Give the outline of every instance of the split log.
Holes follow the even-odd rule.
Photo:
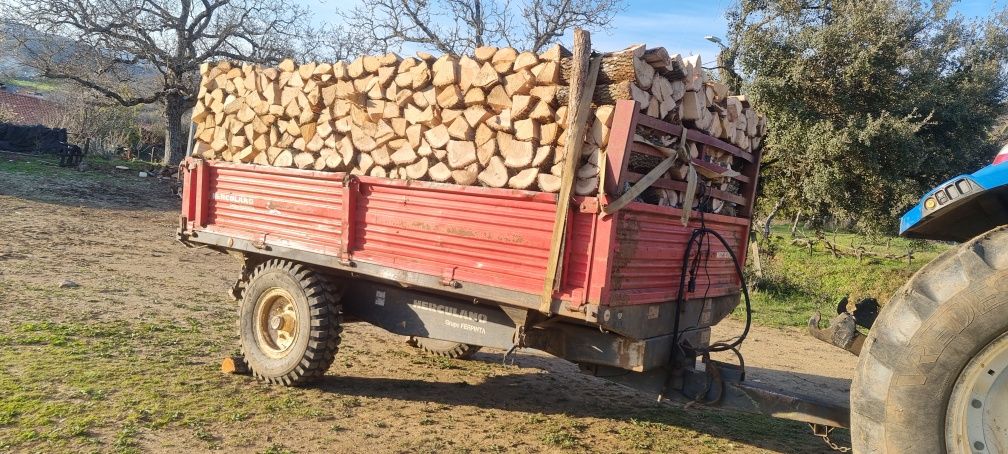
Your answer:
[[[486,167],[478,175],[478,180],[485,185],[491,187],[500,188],[505,186],[509,180],[507,168],[502,159],[498,156],[493,156],[490,159]]]

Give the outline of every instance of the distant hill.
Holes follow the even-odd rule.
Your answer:
[[[30,48],[37,48],[40,35],[31,28],[9,21],[0,21],[0,75],[15,79],[22,79],[29,80],[37,78],[38,71],[21,63],[28,59],[30,55],[27,50],[18,45],[20,37],[25,37]]]
[[[67,50],[64,55],[57,56],[56,63],[75,58],[76,49],[85,50],[76,43],[64,37],[42,34],[30,27],[11,21],[0,21],[0,78],[6,79],[8,83],[40,92],[44,92],[52,88],[52,81],[39,80],[39,71],[23,63],[31,58],[31,49],[40,49],[42,41],[53,39],[60,40]],[[147,65],[133,65],[129,70],[141,78],[153,77],[157,75],[157,71]],[[23,41],[25,46],[18,45]]]

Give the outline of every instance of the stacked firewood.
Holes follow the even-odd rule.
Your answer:
[[[275,68],[225,62],[201,67],[202,81],[192,118],[196,126],[194,155],[204,158],[282,167],[347,172],[357,175],[557,192],[561,185],[562,163],[567,142],[569,52],[558,44],[541,54],[506,48],[480,47],[470,56],[435,56],[421,52],[405,59],[395,54],[362,57],[350,62],[296,64],[288,59]],[[636,99],[646,114],[699,129],[749,150],[760,145],[766,122],[750,108],[744,97],[729,96],[723,84],[706,80],[698,59],[670,56],[663,48],[649,49],[639,46],[604,55],[593,99],[593,113],[582,148],[575,189],[578,194],[598,193],[599,153],[606,148],[617,99]]]

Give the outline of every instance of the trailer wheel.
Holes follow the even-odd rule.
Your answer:
[[[411,337],[408,343],[413,346],[428,354],[455,359],[467,359],[480,350],[480,346],[449,341],[418,337]]]
[[[338,294],[327,289],[328,284],[325,277],[305,266],[285,260],[270,260],[256,266],[244,291],[239,317],[239,332],[242,352],[253,375],[263,381],[290,386],[303,384],[323,375],[333,361],[339,345],[341,331],[338,298]]]
[[[1008,427],[1004,420],[1008,407],[1008,278],[1008,228],[1002,227],[988,232],[943,254],[921,269],[886,305],[870,332],[862,352],[851,390],[852,445],[857,453],[1004,453],[1008,448]]]

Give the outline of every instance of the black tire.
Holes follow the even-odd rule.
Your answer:
[[[943,254],[922,268],[885,306],[869,334],[860,357],[851,390],[852,443],[855,453],[946,453],[945,426],[950,394],[959,375],[971,358],[1008,329],[1008,229],[1002,227],[990,231]]]
[[[256,266],[245,289],[239,311],[239,331],[242,353],[253,376],[266,382],[291,386],[301,385],[322,376],[334,361],[340,341],[341,326],[340,319],[339,295],[324,276],[303,265],[284,260],[270,260]],[[276,342],[269,339],[268,329],[263,326],[260,314],[265,305],[278,298],[287,302],[286,307],[292,307],[290,322],[282,322],[294,335],[285,348],[281,349]],[[270,324],[278,317],[271,317]]]
[[[480,350],[480,346],[434,339],[418,337],[411,337],[408,343],[417,348],[424,353],[437,356],[455,359],[468,359],[474,354]]]

